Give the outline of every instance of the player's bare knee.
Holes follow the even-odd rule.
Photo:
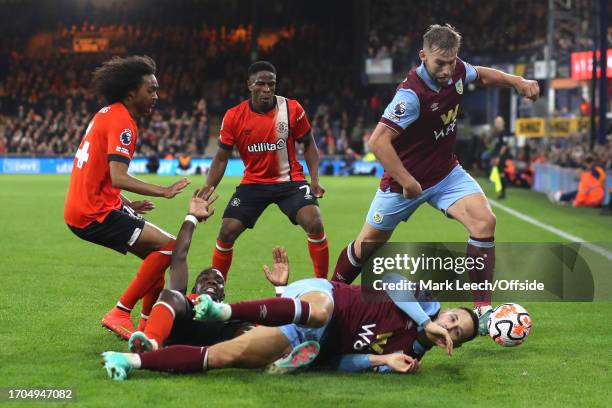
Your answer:
[[[321,307],[317,305],[313,305],[311,302],[310,307],[310,314],[308,320],[308,327],[312,327],[316,328],[324,326],[329,320],[330,314],[329,310],[325,307]]]
[[[304,227],[305,230],[307,234],[320,234],[324,232],[324,228],[321,220],[320,217],[314,217],[314,218],[308,221]]]
[[[240,234],[240,232],[230,227],[228,227],[222,226],[222,227],[219,232],[217,239],[222,242],[227,243],[234,243]]]
[[[160,293],[158,300],[158,302],[162,302],[165,303],[173,309],[175,313],[175,318],[184,316],[186,308],[186,300],[184,296],[180,293],[176,291],[168,289],[163,289]]]
[[[478,238],[482,238],[494,236],[496,223],[496,219],[495,214],[489,213],[473,223],[472,227],[470,229],[470,234],[474,237]]]
[[[489,213],[480,220],[479,225],[479,233],[478,237],[489,237],[494,235],[496,223],[496,218],[493,213]]]

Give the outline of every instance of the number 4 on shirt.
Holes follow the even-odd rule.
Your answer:
[[[88,152],[90,143],[89,142],[89,141],[84,140],[82,147],[77,150],[75,157],[78,159],[77,164],[77,168],[81,168],[88,159],[89,158],[89,154]],[[93,120],[88,126],[86,130],[85,139],[89,133],[93,125]]]

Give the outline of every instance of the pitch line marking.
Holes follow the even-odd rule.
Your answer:
[[[592,251],[601,255],[610,260],[612,260],[612,252],[600,246],[588,242],[584,239],[566,232],[550,225],[542,222],[532,217],[522,213],[512,208],[502,204],[489,198],[491,205],[500,209],[528,223],[541,228],[570,241],[581,242],[584,246]]]

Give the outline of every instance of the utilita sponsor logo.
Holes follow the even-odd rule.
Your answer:
[[[249,153],[254,153],[271,152],[280,150],[286,148],[286,143],[284,139],[279,139],[276,143],[262,142],[249,145],[247,148]]]

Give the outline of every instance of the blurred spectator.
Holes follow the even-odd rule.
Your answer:
[[[600,207],[604,199],[605,193],[604,189],[606,176],[604,169],[595,163],[595,159],[591,156],[586,156],[584,163],[584,169],[580,173],[580,179],[577,191],[565,192],[560,191],[549,194],[549,198],[552,202],[564,204],[565,203],[570,203],[575,207]]]

